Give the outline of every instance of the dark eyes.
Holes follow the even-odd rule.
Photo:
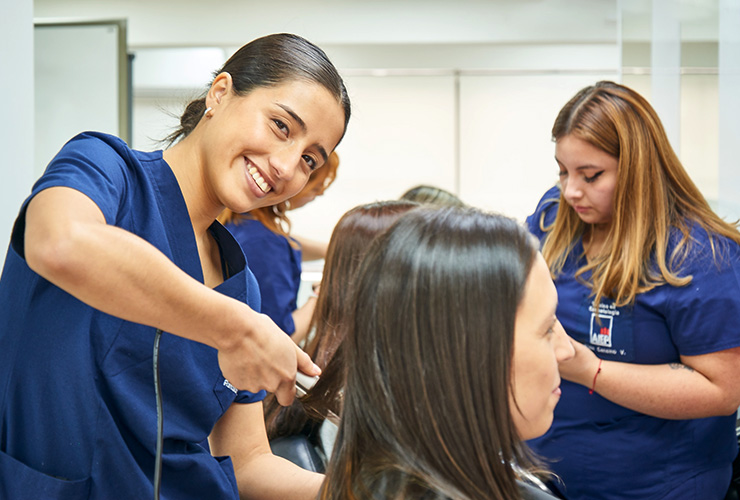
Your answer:
[[[312,171],[316,169],[317,167],[317,163],[315,159],[309,155],[303,155],[302,157],[306,163]]]
[[[283,122],[278,119],[273,119],[273,121],[280,131],[287,136],[289,134],[289,130],[287,126]]]
[[[273,123],[275,124],[279,131],[287,137],[290,135],[290,131],[288,127],[285,123],[278,119],[272,119]],[[315,170],[318,165],[316,159],[309,155],[302,155],[302,159],[304,160],[311,171]]]

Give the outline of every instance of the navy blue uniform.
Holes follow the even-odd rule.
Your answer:
[[[553,425],[546,435],[529,443],[536,452],[549,459],[551,468],[565,483],[564,493],[569,500],[602,499],[644,499],[699,500],[723,499],[729,485],[732,462],[738,451],[735,435],[735,415],[687,420],[669,420],[651,417],[611,402],[581,385],[563,380],[561,399],[555,410]],[[716,265],[705,231],[696,227],[691,231],[693,250],[680,269],[679,276],[693,275],[691,284],[681,287],[663,285],[638,295],[633,305],[617,307],[612,299],[603,298],[598,309],[594,308],[592,290],[574,277],[575,271],[586,263],[581,240],[577,242],[555,282],[559,298],[557,317],[568,334],[588,347],[601,359],[640,364],[678,363],[682,355],[697,356],[740,346],[740,328],[736,322],[740,315],[740,249],[736,243],[716,236],[715,242],[725,242],[723,256]],[[547,234],[539,226],[544,217],[545,228],[552,224],[559,207],[559,188],[555,187],[543,197],[535,213],[527,219],[530,230],[543,241]],[[681,235],[675,229],[666,252],[670,255]]]
[[[192,227],[185,202],[174,175],[159,151],[146,153],[130,150],[122,140],[103,134],[85,133],[67,142],[34,187],[15,224],[0,285],[0,498],[77,499],[143,498],[151,496],[157,426],[152,364],[155,329],[113,317],[91,308],[33,272],[24,261],[23,236],[27,201],[45,188],[64,185],[86,194],[101,210],[107,223],[137,234],[158,248],[185,272],[200,282],[204,282]],[[203,344],[165,333],[160,343],[160,368],[164,406],[163,498],[238,499],[238,492],[230,458],[213,458],[203,443],[220,417],[234,401],[246,403],[263,399],[264,393],[238,392],[223,378],[217,360],[217,351]],[[238,244],[219,223],[209,228],[220,246],[228,278],[216,290],[259,309],[259,291]]]
[[[297,297],[301,280],[301,251],[298,243],[268,229],[262,222],[252,219],[244,219],[226,226],[241,246],[249,262],[250,269],[254,274],[259,284],[262,307],[261,312],[270,317],[282,330],[291,335],[296,331],[292,314],[297,308]]]

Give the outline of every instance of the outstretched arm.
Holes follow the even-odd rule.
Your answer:
[[[671,419],[685,419],[734,414],[740,405],[740,362],[740,347],[697,356],[681,356],[681,363],[653,365],[644,365],[601,360],[601,371],[597,374],[599,360],[589,348],[578,342],[572,341],[577,350],[574,357],[560,364],[560,371],[563,378],[590,388],[608,400],[636,411],[660,418]]]
[[[208,442],[214,456],[231,456],[241,499],[315,499],[324,478],[323,475],[307,471],[282,458],[271,453],[265,429],[262,403],[244,404],[234,403],[215,425]]]
[[[316,307],[317,299],[315,296],[310,296],[303,305],[294,311],[293,311],[292,315],[295,327],[295,332],[290,336],[294,343],[299,344],[307,337],[311,325],[311,321]]]
[[[152,326],[177,335],[209,345],[219,350],[219,362],[225,377],[238,388],[254,392],[262,388],[275,393],[281,403],[288,404],[293,400],[296,368],[313,375],[318,371],[308,357],[264,315],[258,314],[241,302],[218,293],[190,277],[147,241],[123,229],[106,224],[102,213],[92,200],[80,192],[67,187],[53,187],[40,192],[31,200],[27,209],[24,242],[26,262],[35,272],[87,304],[106,313],[134,322]]]
[[[300,243],[301,247],[303,261],[309,261],[323,259],[326,257],[328,242],[315,240],[305,237],[292,235],[293,238]]]

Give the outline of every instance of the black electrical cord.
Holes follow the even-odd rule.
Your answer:
[[[154,382],[157,416],[157,436],[155,462],[154,477],[153,481],[154,487],[154,499],[159,500],[160,496],[161,477],[162,465],[163,431],[163,412],[158,360],[159,354],[159,345],[162,332],[159,328],[155,334],[153,353],[153,366]]]

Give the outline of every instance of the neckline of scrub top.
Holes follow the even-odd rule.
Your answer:
[[[190,276],[202,283],[204,279],[193,228],[183,193],[172,169],[163,157],[162,149],[145,155],[153,155],[158,162],[154,162],[153,167],[145,170],[151,175],[156,191],[157,199],[164,223],[168,229],[168,234],[173,234],[173,240],[184,244],[173,245],[171,249],[173,262]],[[246,263],[244,257],[238,244],[217,220],[208,228],[219,247],[220,254],[228,269],[227,276],[232,277],[245,269]],[[224,281],[228,280],[225,275]]]

